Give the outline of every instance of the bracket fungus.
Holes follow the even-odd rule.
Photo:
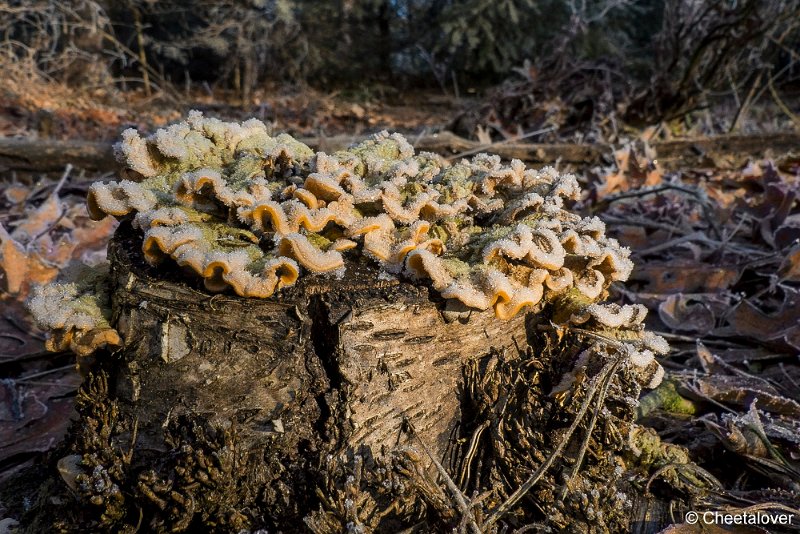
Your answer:
[[[146,139],[127,129],[117,149],[118,156],[141,181],[125,180],[91,186],[87,204],[92,218],[132,216],[134,226],[143,231],[143,251],[148,262],[155,265],[167,259],[203,278],[207,290],[217,292],[229,288],[242,297],[268,297],[281,287],[294,284],[302,272],[344,275],[345,258],[358,255],[372,259],[385,272],[427,281],[444,297],[478,309],[493,308],[499,318],[508,319],[527,306],[535,306],[572,287],[594,302],[613,280],[626,280],[632,268],[627,251],[605,235],[603,223],[596,218],[584,219],[563,209],[564,199],[576,198],[580,191],[574,176],[558,174],[551,168],[540,171],[527,169],[520,160],[504,166],[498,157],[485,154],[451,165],[432,153],[417,153],[401,135],[382,133],[349,149],[330,155],[314,151],[285,134],[271,138],[262,122],[226,123],[192,112],[186,121],[161,130]]]
[[[243,297],[267,298],[307,274],[346,277],[346,260],[373,262],[383,277],[394,276],[429,284],[443,297],[466,309],[492,310],[499,319],[510,319],[526,307],[536,312],[550,302],[560,302],[567,296],[581,307],[569,306],[572,315],[564,318],[575,324],[593,322],[604,328],[642,331],[643,307],[600,304],[611,282],[627,280],[633,267],[627,249],[605,234],[605,224],[596,217],[583,218],[563,208],[565,200],[578,198],[580,191],[576,177],[549,168],[530,170],[518,159],[504,165],[498,156],[483,154],[451,164],[433,153],[416,153],[404,136],[382,132],[353,147],[329,155],[312,149],[286,134],[270,136],[264,123],[254,119],[239,123],[223,122],[194,111],[186,119],[144,138],[130,128],[116,147],[117,159],[126,167],[122,181],[92,184],[86,204],[92,218],[128,218],[141,233],[144,258],[153,266],[169,260],[201,280],[210,293],[230,290]],[[37,299],[62,298],[64,291],[40,290]],[[45,327],[64,329],[44,319]],[[645,363],[648,352],[633,360]]]
[[[103,347],[119,346],[122,341],[118,333],[110,324],[111,310],[110,308],[107,265],[91,267],[78,263],[73,263],[64,272],[60,282],[34,287],[28,306],[38,323],[49,331],[46,346],[49,351],[71,350],[79,356],[86,356]]]

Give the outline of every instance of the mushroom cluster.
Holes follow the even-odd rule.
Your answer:
[[[369,257],[384,272],[429,282],[444,297],[481,310],[491,308],[504,320],[557,294],[574,288],[591,301],[597,301],[611,282],[626,279],[633,268],[626,250],[606,235],[603,223],[598,218],[582,218],[562,208],[565,199],[576,198],[580,190],[573,175],[559,175],[554,169],[532,170],[516,159],[505,166],[498,157],[484,154],[452,164],[431,153],[417,153],[401,135],[382,133],[354,147],[333,154],[317,153],[285,134],[271,138],[262,122],[227,123],[192,112],[186,121],[160,130],[146,139],[129,129],[116,149],[130,179],[92,186],[87,202],[91,217],[132,217],[133,225],[142,231],[145,260],[154,265],[168,259],[200,276],[209,292],[231,290],[244,297],[269,297],[278,289],[295,283],[302,272],[344,275],[347,255]]]

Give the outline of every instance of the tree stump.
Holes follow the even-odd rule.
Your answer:
[[[201,521],[236,527],[292,524],[309,511],[325,457],[358,450],[389,451],[411,440],[403,424],[407,421],[435,458],[444,458],[460,416],[459,386],[465,361],[526,342],[526,320],[522,314],[508,321],[497,320],[492,312],[448,312],[443,301],[426,288],[382,276],[368,264],[350,264],[342,281],[310,275],[270,300],[211,294],[189,285],[179,269],[147,266],[140,252],[141,239],[127,223],[122,225],[110,245],[114,323],[126,342],[114,356],[99,357],[77,402],[80,413],[72,469],[62,467],[68,482],[93,494],[96,487],[111,484],[133,488],[134,498],[147,517],[155,514],[154,529],[164,525],[187,527]],[[92,495],[107,518],[118,523],[131,507],[115,497]],[[215,502],[195,503],[196,512],[183,501],[200,498],[191,487],[199,481],[218,494],[214,499],[231,502],[227,509]],[[234,457],[231,465],[207,465],[210,457],[219,457],[221,448]],[[271,517],[244,517],[242,504],[270,511]],[[93,470],[77,465],[77,455],[98,458]]]
[[[342,280],[310,275],[270,299],[250,299],[223,294],[209,295],[174,266],[151,267],[143,261],[138,233],[123,222],[110,245],[113,324],[126,340],[120,350],[98,354],[85,366],[86,378],[76,401],[79,418],[57,457],[60,477],[49,479],[24,521],[28,533],[43,530],[129,532],[237,532],[257,529],[332,534],[356,525],[365,532],[397,531],[418,523],[425,532],[471,525],[487,534],[501,527],[491,515],[540,468],[540,481],[518,505],[505,510],[503,524],[520,527],[540,516],[564,531],[659,530],[663,522],[645,524],[642,518],[670,500],[644,498],[633,480],[647,480],[648,473],[676,462],[690,462],[684,454],[635,428],[635,402],[649,377],[638,367],[601,360],[581,360],[593,338],[551,327],[552,308],[501,322],[492,313],[448,309],[445,302],[426,288],[381,275],[368,263],[350,263]],[[493,496],[474,510],[458,502],[488,490]]]

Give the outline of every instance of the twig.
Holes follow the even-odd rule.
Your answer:
[[[644,188],[609,196],[605,198],[593,207],[592,211],[596,211],[607,206],[613,202],[631,198],[636,198],[660,193],[665,191],[672,190],[679,191],[693,196],[700,200],[700,193],[694,189],[674,184],[666,184],[655,187]]]
[[[143,28],[140,11],[134,5],[130,4],[129,7],[133,13],[135,26],[138,50],[138,57],[146,96],[151,97],[151,89],[148,68],[148,63],[145,52]]]
[[[780,109],[794,122],[797,127],[800,127],[800,118],[792,112],[780,97],[774,87],[773,80],[772,76],[768,80],[768,87],[773,98],[773,99]]]
[[[730,127],[728,133],[731,133],[738,128],[738,125],[741,118],[746,112],[754,98],[764,72],[763,68],[758,74],[745,99],[738,108]]]
[[[73,169],[72,163],[68,163],[65,165],[65,169],[59,181],[51,193],[51,195],[57,195],[60,191],[68,179]]]
[[[429,457],[442,477],[456,502],[463,517],[467,518],[467,524],[470,530],[474,534],[482,534],[481,530],[476,523],[470,507],[467,503],[463,494],[444,468],[432,453],[416,431],[413,425],[406,415],[403,413],[403,423],[407,426],[411,433],[418,441],[425,452]]]
[[[590,441],[591,441],[591,436],[597,421],[601,407],[602,407],[609,388],[611,379],[620,363],[624,357],[624,352],[614,360],[614,365],[604,378],[595,402],[593,413],[586,431],[586,435],[581,445],[571,472],[568,476],[561,493],[560,500],[565,498],[572,480],[576,477],[581,465]]]
[[[527,133],[520,136],[510,138],[500,141],[479,146],[472,149],[455,154],[446,158],[448,160],[452,160],[484,151],[495,147],[529,138],[538,135],[555,130],[555,126],[550,127]]]
[[[3,315],[3,318],[10,324],[19,330],[20,332],[40,341],[45,341],[45,337],[39,334],[31,332],[30,326],[26,324],[22,321],[13,315],[9,313]],[[52,354],[46,352],[43,354]]]
[[[671,469],[678,471],[685,469],[696,472],[714,484],[720,489],[724,489],[724,485],[719,480],[706,470],[701,467],[694,464],[686,464],[670,463],[655,471],[648,480],[648,481],[645,487],[645,492],[649,494],[651,485],[658,476]]]
[[[488,420],[486,420],[474,431],[469,446],[462,462],[462,470],[459,482],[462,487],[469,481],[471,464],[480,438],[483,432],[490,424]]]
[[[779,362],[779,366],[783,375],[792,383],[797,391],[800,391],[800,383],[798,383],[791,375],[790,376],[786,370],[783,362]]]
[[[705,236],[705,232],[698,231],[690,234],[675,238],[663,243],[644,249],[636,251],[637,255],[643,256],[670,249],[674,246],[687,242],[691,242],[697,240],[704,240]]]
[[[50,374],[66,371],[75,368],[74,363],[69,365],[60,367],[36,373],[16,379],[16,382],[26,382],[31,379],[36,378]]]

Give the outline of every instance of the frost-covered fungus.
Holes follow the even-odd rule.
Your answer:
[[[664,338],[645,330],[644,321],[647,315],[647,310],[642,304],[620,305],[612,303],[593,303],[582,307],[570,317],[569,322],[573,324],[616,340],[627,358],[628,363],[639,369],[639,374],[646,377],[645,385],[650,388],[656,387],[661,381],[665,372],[655,360],[655,355],[666,355],[669,351],[669,345]]]
[[[346,277],[347,258],[365,257],[383,271],[429,284],[444,297],[478,309],[493,309],[497,316],[506,320],[527,307],[540,307],[562,294],[575,294],[587,304],[599,301],[612,281],[627,279],[632,267],[627,250],[605,235],[604,224],[595,218],[584,219],[564,209],[565,200],[577,198],[580,191],[575,177],[557,173],[554,169],[532,170],[517,160],[505,165],[499,157],[483,154],[452,164],[431,153],[417,154],[402,135],[383,132],[351,148],[330,154],[313,151],[284,133],[272,138],[263,124],[254,119],[240,124],[223,122],[192,112],[186,121],[160,130],[146,138],[129,129],[116,149],[119,160],[143,179],[93,185],[87,203],[92,217],[128,218],[143,232],[143,255],[151,265],[170,260],[201,277],[210,292],[230,289],[245,297],[269,297],[280,287],[293,284],[304,273],[329,273]],[[630,318],[627,311],[608,320],[623,323]]]
[[[27,305],[40,327],[48,331],[46,346],[49,351],[71,350],[80,356],[85,356],[102,347],[121,345],[121,339],[118,333],[110,324],[111,312],[109,298],[108,275],[108,265],[92,267],[81,264],[71,264],[64,272],[60,281],[34,288]]]

